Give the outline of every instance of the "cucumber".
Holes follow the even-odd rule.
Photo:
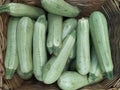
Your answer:
[[[16,38],[17,27],[19,20],[19,18],[17,18],[11,17],[9,20],[7,34],[7,46],[5,58],[5,79],[12,79],[12,78],[14,74],[16,69],[17,69],[18,65],[18,57],[17,50],[17,46],[16,41],[17,43]]]
[[[28,17],[35,18],[39,17],[39,15],[42,15],[46,13],[40,8],[39,8],[32,6],[27,5],[18,3],[10,3],[0,6],[0,13],[2,13],[6,12],[10,15],[17,17],[26,17],[24,16]]]
[[[17,31],[17,46],[18,56],[20,64],[20,68],[22,73],[28,73],[32,71],[32,45],[33,31],[33,26],[34,28],[33,21],[28,17],[22,17],[19,22],[18,24]]]
[[[75,31],[74,31],[68,36],[67,37],[63,43],[62,49],[61,50],[58,55],[59,56],[53,56],[47,63],[43,69],[43,82],[46,84],[51,84],[55,82],[60,76],[64,69],[69,56],[75,42]]]
[[[58,52],[58,48],[59,50],[62,46],[62,21],[63,17],[56,15],[52,14],[48,14],[48,32],[47,43],[47,47],[50,54],[54,53],[56,56],[56,53]]]
[[[26,73],[25,74],[23,73],[22,72],[19,66],[17,69],[17,73],[19,76],[21,78],[25,80],[29,80],[32,76],[32,72]]]
[[[88,74],[88,73],[90,69],[90,46],[89,42],[90,44],[89,39],[89,23],[87,18],[83,18],[78,21],[77,36],[77,49],[76,64],[76,68],[78,72],[82,75],[84,75]]]
[[[90,32],[92,37],[93,43],[95,47],[95,49],[98,59],[101,69],[103,73],[106,73],[106,77],[109,79],[112,79],[113,77],[113,66],[110,47],[109,41],[108,30],[107,22],[105,17],[101,12],[97,11],[96,11],[94,12],[90,15],[89,21],[90,25]]]
[[[35,76],[37,80],[42,81],[42,77],[43,67],[45,64],[47,60],[47,59],[46,44],[45,46],[46,42],[46,35],[47,23],[45,15],[41,15],[37,20],[35,23],[34,31],[33,38],[33,71]]]
[[[63,73],[60,77],[57,82],[58,86],[63,90],[78,90],[78,89],[83,87],[89,84],[88,79],[87,81],[87,76],[86,75],[84,76],[79,74],[79,73],[72,71],[67,71]]]
[[[89,78],[93,79],[94,80],[101,75],[102,72],[101,71],[98,61],[95,50],[94,51],[94,47],[92,47],[91,52],[91,65],[89,74]]]
[[[78,7],[74,6],[73,6],[69,4],[63,0],[41,0],[41,3],[44,9],[50,13],[52,13],[58,15],[69,17],[75,17],[80,13],[80,9]]]

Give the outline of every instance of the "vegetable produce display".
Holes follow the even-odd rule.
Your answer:
[[[65,90],[76,90],[85,86],[97,83],[101,81],[106,78],[111,80],[114,76],[112,59],[110,47],[108,31],[108,27],[106,19],[103,13],[99,11],[93,11],[89,17],[83,17],[78,19],[74,18],[79,14],[81,10],[77,7],[73,6],[69,4],[63,0],[41,0],[41,2],[43,9],[33,6],[23,4],[19,3],[10,3],[0,6],[0,14],[6,12],[10,15],[7,32],[7,45],[5,59],[5,79],[10,79],[14,76],[15,72],[24,80],[28,80],[34,77],[38,80],[46,84],[52,84],[56,82],[60,89]]]

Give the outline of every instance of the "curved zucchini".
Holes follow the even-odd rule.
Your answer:
[[[88,74],[88,73],[90,69],[90,46],[89,42],[90,44],[89,39],[89,24],[88,19],[83,18],[78,21],[77,36],[77,54],[76,59],[77,57],[76,62],[76,68],[78,72],[82,75],[84,75]]]
[[[27,17],[36,18],[40,16],[38,15],[43,15],[45,12],[40,8],[39,8],[32,6],[27,5],[18,3],[10,3],[0,6],[0,13],[6,12],[10,15],[17,17],[21,17],[25,16]]]
[[[47,60],[47,56],[46,47],[45,42],[46,44],[46,35],[47,23],[45,15],[43,15],[39,17],[35,24],[33,38],[33,71],[35,76],[37,80],[42,81],[42,77],[43,67],[45,64]]]
[[[97,53],[98,60],[100,64],[100,66],[102,70],[103,73],[106,73],[106,77],[109,79],[112,79],[113,77],[113,65],[111,55],[110,46],[109,42],[108,29],[107,22],[105,17],[101,12],[97,11],[93,12],[90,16],[90,20],[89,18],[90,24],[90,32],[92,37],[93,43],[95,47],[96,55]]]
[[[87,76],[85,75],[86,76],[81,75],[76,72],[71,71],[67,71],[63,73],[60,77],[57,82],[59,87],[63,90],[78,90],[78,89],[83,87],[89,84],[88,79],[87,81]]]
[[[78,7],[74,6],[73,6],[69,4],[63,0],[41,0],[41,3],[44,9],[50,13],[52,13],[58,15],[69,17],[75,17],[80,13],[80,9]]]
[[[80,75],[79,73],[72,71],[67,71],[63,73],[60,77],[57,82],[58,86],[63,90],[78,90],[78,89],[83,87],[89,85],[96,83],[104,79],[102,78],[104,77],[98,77],[94,80],[92,80],[88,78],[87,79],[87,75]]]
[[[19,20],[19,18],[17,18],[11,17],[9,20],[7,34],[7,46],[5,60],[5,70],[6,68],[5,77],[7,79],[11,79],[13,77],[14,73],[18,66],[18,59],[17,48],[16,37],[17,27]]]
[[[64,19],[60,16],[52,14],[48,14],[48,32],[47,43],[47,47],[50,54],[54,53],[56,56],[56,54],[58,51],[62,46],[62,19]]]
[[[57,57],[53,56],[47,63],[43,69],[43,82],[46,84],[51,84],[55,82],[60,76],[63,71],[69,56],[70,52],[72,49],[75,42],[75,31],[73,32],[67,37],[63,43],[63,44],[62,48]]]
[[[33,31],[33,21],[28,17],[22,17],[19,22],[18,24],[17,31],[17,47],[19,60],[20,64],[20,68],[23,74],[24,73],[28,73],[32,71],[32,45]]]

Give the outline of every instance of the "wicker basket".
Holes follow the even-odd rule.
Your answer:
[[[110,81],[106,79],[99,83],[94,85],[88,86],[81,90],[120,90],[120,0],[107,0],[101,7],[99,10],[103,12],[106,16],[108,22],[109,28],[109,33],[111,48],[112,55],[114,66],[114,76],[113,80]],[[0,15],[0,90],[34,90],[60,90],[57,86],[56,84],[50,85],[44,85],[43,83],[39,82],[33,77],[31,80],[27,81],[22,80],[19,76],[15,75],[12,80],[5,80],[4,77],[4,60],[6,45],[6,37],[7,25],[9,16],[5,14],[1,14],[3,15]],[[17,2],[24,3],[37,6],[40,6],[40,0],[0,0],[0,5],[1,5],[8,2]],[[80,6],[79,2],[75,2],[78,0],[65,0],[68,1],[70,4]],[[90,13],[86,13],[82,15],[87,15]],[[96,9],[98,8],[97,6]],[[106,0],[102,0],[104,1]]]

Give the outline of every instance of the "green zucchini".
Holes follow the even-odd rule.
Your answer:
[[[74,31],[68,36],[67,37],[63,43],[62,49],[61,50],[58,55],[59,56],[53,56],[47,63],[43,69],[43,82],[46,84],[51,84],[55,82],[60,76],[64,69],[66,64],[71,51],[75,42],[75,31]]]
[[[32,76],[32,71],[28,73],[22,73],[21,69],[20,68],[19,66],[17,69],[17,73],[19,76],[21,78],[25,80],[27,80],[31,78]]]
[[[58,52],[58,48],[59,50],[62,46],[62,19],[64,19],[60,16],[52,14],[48,14],[48,32],[47,43],[47,47],[50,54],[54,53],[56,56],[56,53]]]
[[[63,23],[63,30],[62,39],[63,41],[66,37],[68,35],[74,30],[76,29],[77,25],[77,20],[73,18],[72,18],[65,20]]]
[[[87,76],[86,75],[84,76],[85,75],[80,75],[79,73],[71,71],[67,71],[63,73],[60,77],[57,82],[59,87],[63,90],[78,90],[78,89],[83,87],[89,84],[88,79],[87,81]]]
[[[83,87],[89,85],[96,83],[102,80],[103,80],[103,79],[102,75],[100,78],[100,76],[98,77],[94,80],[87,78],[87,75],[82,75],[76,72],[72,71],[67,71],[63,73],[60,77],[57,82],[58,86],[63,90],[78,90],[78,89]]]
[[[5,58],[5,70],[6,70],[5,74],[5,78],[7,79],[11,79],[12,78],[14,74],[16,69],[17,69],[18,65],[18,57],[17,50],[16,37],[17,27],[19,20],[19,18],[17,18],[11,17],[9,20],[7,34],[7,46]]]
[[[109,40],[108,29],[107,22],[105,17],[101,12],[97,11],[93,12],[90,16],[89,23],[90,21],[90,32],[92,37],[93,43],[95,47],[96,55],[97,53],[98,60],[100,64],[101,69],[103,73],[106,73],[106,77],[109,79],[112,79],[113,77],[113,65],[111,55]]]
[[[76,71],[76,61],[77,60],[73,59],[70,64],[70,70],[72,71]]]
[[[50,13],[52,13],[58,15],[69,17],[75,17],[80,13],[80,9],[78,7],[74,6],[73,6],[69,4],[63,0],[41,0],[41,3],[44,9]]]
[[[101,75],[102,72],[101,72],[100,68],[96,54],[94,48],[92,46],[91,53],[91,65],[89,74],[89,78],[93,79],[94,80]]]
[[[22,16],[26,17],[24,16],[28,17],[35,18],[39,17],[39,15],[43,15],[45,12],[40,8],[39,8],[32,6],[27,5],[18,3],[10,3],[0,6],[0,13],[2,13],[6,12],[10,15],[17,17],[24,17]]]
[[[77,36],[77,49],[76,64],[76,68],[78,72],[82,75],[84,75],[88,74],[88,73],[90,69],[90,51],[89,36],[89,23],[87,18],[83,18],[78,21]]]
[[[37,20],[35,24],[33,38],[33,71],[35,76],[37,80],[42,81],[42,77],[43,67],[45,64],[47,60],[47,56],[46,47],[45,42],[46,44],[46,37],[47,23],[45,15],[41,15],[43,16],[40,16]]]
[[[17,31],[17,46],[18,56],[20,64],[20,68],[22,73],[28,73],[32,71],[32,45],[33,31],[33,26],[34,28],[33,21],[28,17],[22,17],[19,22],[18,24]]]
[[[74,59],[76,56],[76,43],[74,43],[74,45],[72,49],[70,54],[69,59]]]

